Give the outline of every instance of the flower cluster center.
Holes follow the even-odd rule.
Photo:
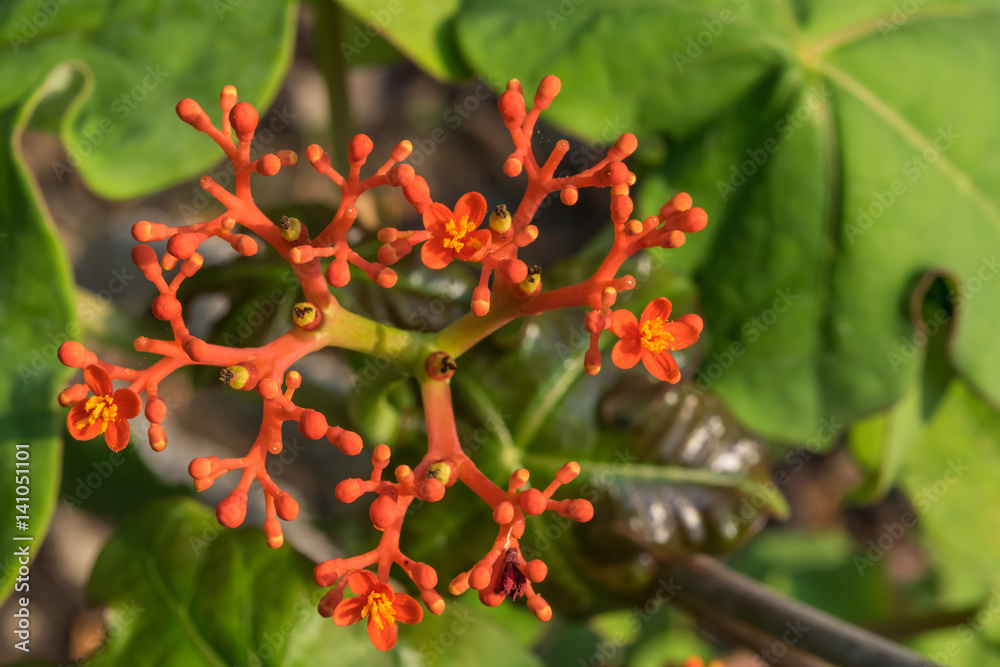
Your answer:
[[[361,615],[362,619],[370,613],[379,629],[383,629],[388,625],[395,623],[395,615],[392,604],[386,594],[374,592],[369,595],[367,603],[363,609]]]
[[[470,222],[467,216],[463,216],[456,222],[453,218],[449,220],[445,227],[448,237],[443,240],[443,246],[446,248],[453,248],[455,252],[459,252],[467,244],[466,235],[470,232],[475,230],[476,225]]]
[[[88,417],[76,423],[75,427],[81,430],[84,426],[92,424],[99,419],[103,421],[101,429],[101,433],[105,432],[109,423],[116,421],[117,415],[117,408],[111,395],[94,395],[87,400],[85,407],[88,413]]]
[[[665,323],[662,319],[657,317],[646,321],[642,324],[640,329],[641,337],[640,343],[646,349],[655,354],[661,352],[666,349],[673,350],[673,346],[674,336],[663,329]]]

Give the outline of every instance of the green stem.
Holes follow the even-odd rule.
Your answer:
[[[335,305],[324,314],[326,318],[322,326],[322,334],[326,345],[363,352],[386,359],[410,373],[416,364],[422,365],[424,358],[432,350],[430,337],[426,334],[402,330],[391,326],[379,323]]]
[[[347,63],[338,45],[342,42],[340,9],[334,0],[313,0],[312,4],[315,12],[315,29],[314,40],[318,63],[326,81],[327,93],[330,115],[330,132],[333,144],[332,150],[328,151],[333,167],[340,173],[347,174],[347,148],[350,137],[354,134],[354,125],[347,95]]]
[[[606,463],[577,459],[582,475],[596,476],[609,474],[620,478],[650,480],[679,484],[689,484],[739,489],[743,490],[747,487],[755,490],[758,486],[741,474],[722,473],[696,468],[644,464],[640,463]],[[523,463],[535,466],[557,469],[565,463],[565,457],[553,457],[535,454],[524,454]]]

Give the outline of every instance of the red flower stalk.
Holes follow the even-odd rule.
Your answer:
[[[672,306],[666,297],[659,297],[646,306],[639,320],[628,310],[616,310],[612,316],[611,329],[620,339],[613,349],[612,360],[619,368],[630,369],[641,360],[646,369],[658,379],[671,383],[677,383],[680,379],[680,369],[670,352],[690,347],[696,341],[702,328],[701,318],[696,315],[687,315],[672,323],[669,319]]]
[[[366,570],[358,570],[351,573],[348,578],[348,586],[357,597],[349,598],[339,603],[333,611],[332,618],[337,625],[344,626],[355,623],[366,617],[368,634],[374,646],[382,651],[388,651],[396,645],[398,630],[396,621],[408,624],[418,623],[424,614],[418,603],[409,595],[394,592],[390,586],[377,580],[374,574]]]
[[[113,391],[111,376],[105,369],[98,365],[90,365],[84,371],[85,381],[93,395],[76,403],[67,415],[67,425],[70,433],[76,440],[89,440],[99,435],[103,435],[110,449],[117,452],[125,448],[130,438],[130,428],[127,420],[137,416],[140,410],[141,402],[137,394],[130,389],[124,388]]]

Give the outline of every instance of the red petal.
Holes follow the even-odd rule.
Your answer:
[[[459,219],[464,216],[467,216],[469,221],[473,223],[478,227],[486,215],[487,205],[485,198],[479,192],[469,192],[462,196],[455,205],[455,216]]]
[[[641,358],[646,369],[656,378],[671,383],[677,383],[680,379],[680,372],[677,364],[669,352],[665,351],[655,354],[643,348],[641,352]]]
[[[448,222],[453,219],[453,214],[447,207],[442,204],[435,202],[425,209],[423,215],[423,221],[424,227],[434,235],[439,236],[446,235],[445,227]]]
[[[384,627],[379,628],[371,614],[368,619],[368,634],[374,646],[381,651],[387,651],[392,649],[396,644],[398,633],[398,627],[396,623],[384,623]]]
[[[421,258],[423,262],[428,268],[435,269],[440,269],[446,267],[454,258],[454,252],[450,249],[444,248],[442,239],[435,236],[424,243],[421,248]]]
[[[614,334],[625,340],[638,340],[640,334],[638,321],[634,314],[626,310],[617,310],[612,315],[611,324],[611,328]]]
[[[684,322],[677,321],[668,323],[664,327],[664,331],[670,334],[674,339],[671,343],[673,350],[683,349],[695,343],[699,336],[699,331],[694,327]]]
[[[462,249],[457,255],[459,259],[466,261],[475,262],[481,260],[489,250],[492,237],[491,233],[487,228],[466,234],[465,243]]]
[[[109,423],[104,435],[106,442],[111,450],[117,452],[122,450],[129,444],[130,436],[130,428],[127,420],[121,419]]]
[[[416,624],[422,619],[423,611],[419,603],[413,598],[406,594],[398,593],[393,601],[393,609],[397,621],[408,624]]]
[[[677,318],[677,321],[687,324],[695,328],[699,334],[703,331],[704,325],[702,318],[696,314],[687,314]]]
[[[659,318],[664,322],[668,321],[672,306],[671,302],[666,297],[659,297],[648,304],[641,315],[640,322],[645,322],[652,319]]]
[[[612,360],[615,365],[622,369],[629,369],[633,367],[638,363],[640,356],[641,344],[635,339],[626,339],[619,340],[615,345],[612,352]]]
[[[94,394],[100,396],[112,394],[113,386],[110,375],[107,370],[97,364],[86,367],[85,372],[85,382]]]
[[[377,579],[373,573],[367,570],[358,570],[350,574],[348,581],[348,585],[350,589],[355,595],[367,597],[370,594],[377,583]]]
[[[346,626],[357,622],[362,619],[361,614],[367,602],[366,597],[352,597],[344,600],[338,604],[333,613],[332,618],[335,624],[339,626]]]
[[[141,402],[138,395],[132,390],[125,387],[114,392],[113,397],[114,404],[117,408],[117,417],[120,419],[131,419],[139,414],[141,406]]]
[[[92,424],[86,424],[90,413],[85,409],[86,399],[76,403],[67,415],[67,426],[70,433],[73,438],[79,440],[89,440],[99,435],[102,423],[99,419]],[[85,422],[83,428],[77,428],[76,424],[81,421]]]

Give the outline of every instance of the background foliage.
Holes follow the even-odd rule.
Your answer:
[[[680,393],[666,395],[608,367],[597,378],[581,377],[577,313],[559,313],[500,331],[467,364],[476,370],[456,385],[463,435],[496,480],[522,464],[534,470],[569,456],[585,462],[579,490],[599,500],[597,520],[579,532],[539,522],[535,544],[550,560],[549,588],[563,615],[544,629],[524,621],[519,609],[488,610],[460,602],[441,619],[406,630],[396,660],[577,664],[617,637],[614,661],[653,665],[710,650],[674,610],[633,627],[627,609],[655,589],[661,559],[690,550],[727,551],[745,543],[769,516],[792,517],[784,527],[771,527],[732,557],[732,565],[794,597],[902,640],[947,665],[979,665],[998,659],[998,618],[976,610],[996,598],[1000,560],[995,502],[1000,430],[999,264],[1000,194],[1000,2],[977,1],[656,0],[629,6],[595,0],[410,2],[343,0],[340,10],[320,5],[313,35],[331,91],[335,141],[346,133],[344,81],[360,68],[409,60],[440,81],[480,80],[499,92],[506,78],[519,78],[529,91],[545,73],[564,82],[541,141],[562,130],[580,139],[572,167],[626,131],[639,136],[640,213],[654,212],[673,191],[687,190],[709,214],[710,226],[682,247],[636,264],[640,296],[668,294],[680,310],[701,312],[707,323],[704,345],[687,365],[696,375]],[[1,162],[0,333],[0,474],[10,474],[13,442],[32,442],[32,534],[42,537],[57,501],[63,415],[52,399],[68,375],[54,360],[55,345],[81,332],[120,344],[150,322],[104,311],[75,319],[69,264],[20,150],[24,127],[59,135],[67,156],[51,165],[58,178],[78,175],[94,192],[111,199],[133,199],[206,172],[220,157],[210,142],[179,124],[172,110],[178,99],[191,96],[208,109],[227,82],[263,110],[276,94],[291,60],[299,8],[293,3],[224,0],[214,3],[7,3],[0,11],[0,119],[9,141]],[[118,626],[94,664],[242,664],[254,655],[267,664],[299,665],[334,646],[371,661],[362,630],[334,632],[296,605],[317,593],[308,581],[308,561],[288,548],[269,553],[259,535],[227,531],[196,547],[212,515],[190,501],[154,504],[127,519],[124,510],[177,491],[151,473],[133,454],[84,509],[122,523],[95,566],[88,592]],[[345,383],[305,386],[332,421],[350,420],[370,442],[389,441],[406,457],[422,447],[415,388],[384,374],[370,393],[354,394]],[[456,270],[437,282],[403,280],[388,294],[354,280],[348,307],[404,326],[437,327],[466,306],[469,277]],[[446,557],[442,579],[475,556],[482,542],[480,508],[449,495],[453,505],[416,514],[407,524],[415,557]],[[284,277],[277,267],[249,276],[238,261],[202,274],[190,297],[222,292],[236,303],[265,298]],[[315,523],[346,551],[368,544],[363,508],[315,508]],[[835,517],[817,518],[804,489],[843,464],[857,477]],[[606,242],[599,237],[550,275],[569,282]],[[449,631],[449,614],[476,618],[446,651],[425,653]],[[234,307],[212,324],[216,340],[235,333],[250,313]],[[66,481],[90,470],[96,447],[66,457]],[[0,537],[9,544],[15,509],[4,484]],[[299,619],[268,658],[259,647],[287,619]],[[323,207],[292,198],[279,207],[321,219]],[[461,136],[443,103],[429,114],[447,127],[446,140]],[[571,212],[600,221],[607,216],[604,201]],[[367,359],[348,357],[345,371],[363,375]],[[235,608],[258,613],[233,629]],[[3,568],[2,591],[9,592],[15,570]],[[347,471],[314,482],[332,487]],[[196,597],[183,581],[206,582]],[[681,417],[689,397],[696,416]]]

